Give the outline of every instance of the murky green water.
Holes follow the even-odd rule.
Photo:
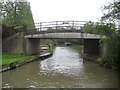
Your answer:
[[[2,76],[3,80],[2,84],[4,88],[13,87],[17,88],[36,87],[72,87],[89,88],[113,88],[118,87],[118,76],[117,72],[113,71],[112,70],[103,68],[96,64],[91,62],[90,62],[85,61],[84,63],[82,58],[81,58],[79,53],[72,48],[70,47],[57,47],[54,52],[53,56],[50,58],[46,59],[42,61],[38,61],[25,65],[14,70],[12,70],[2,73]]]

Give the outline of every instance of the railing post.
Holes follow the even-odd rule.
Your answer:
[[[56,21],[56,32],[58,28],[58,21]]]
[[[74,21],[72,21],[72,28],[74,28]]]
[[[40,31],[42,31],[42,22],[40,22]]]
[[[58,24],[58,21],[56,21],[56,31],[58,28],[57,29]]]

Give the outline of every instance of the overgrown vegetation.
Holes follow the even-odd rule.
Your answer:
[[[86,23],[84,27],[83,26],[83,31],[87,33],[91,33],[104,35],[107,37],[103,39],[102,38],[100,42],[101,44],[102,45],[106,45],[106,56],[102,58],[101,63],[101,65],[104,65],[108,67],[114,68],[118,68],[120,66],[118,65],[120,61],[119,62],[119,58],[120,54],[119,55],[120,49],[120,36],[118,32],[120,31],[120,27],[119,29],[116,29],[117,25],[116,27],[116,20],[120,19],[120,2],[118,1],[116,1],[112,3],[111,2],[109,6],[104,6],[103,10],[107,10],[110,12],[105,13],[103,17],[101,18],[101,22],[96,22],[96,23],[89,21],[91,22]]]
[[[119,29],[114,28],[116,27],[112,25],[110,25],[111,29],[112,32],[107,34],[110,35],[104,40],[104,44],[105,42],[107,46],[107,56],[103,58],[103,64],[109,67],[111,66],[113,68],[119,68],[120,66],[119,64],[120,60],[119,62],[120,50],[120,35],[119,31],[120,33],[120,29],[119,25],[117,28]],[[108,6],[104,6],[103,10],[104,12],[104,10],[107,11],[101,19],[102,19],[102,21],[106,22],[108,19],[108,21],[113,23],[117,25],[116,23],[119,19],[120,21],[120,1],[118,0],[114,1],[114,2],[109,4]]]

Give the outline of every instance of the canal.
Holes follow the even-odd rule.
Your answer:
[[[92,62],[84,61],[78,51],[71,47],[56,47],[53,53],[53,56],[44,60],[40,61],[36,61],[25,65],[16,69],[5,72],[2,73],[2,87],[5,88],[26,88],[45,87],[53,87],[70,88],[74,87],[85,88],[114,88],[118,87],[118,75],[115,71],[101,67],[99,65]]]

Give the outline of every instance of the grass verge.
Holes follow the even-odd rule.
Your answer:
[[[0,57],[2,57],[1,61],[2,59],[2,62],[0,62],[0,65],[4,65],[17,62],[29,60],[34,59],[37,57],[35,56],[30,56],[22,55],[14,54],[16,55],[2,54],[4,55],[0,55]]]

